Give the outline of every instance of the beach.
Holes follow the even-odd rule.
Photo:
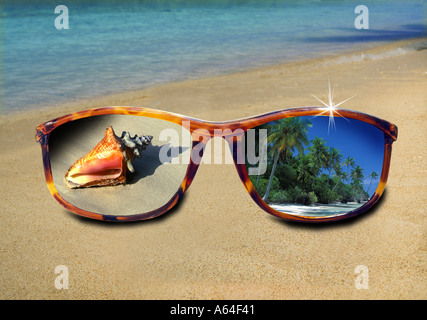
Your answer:
[[[156,85],[143,89],[61,104],[57,106],[0,114],[1,168],[0,210],[2,217],[2,230],[0,240],[0,298],[5,299],[421,299],[427,299],[426,266],[426,221],[425,208],[427,171],[426,164],[426,120],[427,49],[425,43],[413,47],[413,40],[389,44],[367,50],[288,63],[217,76]],[[386,191],[374,208],[358,217],[333,223],[309,224],[287,222],[267,214],[254,203],[241,182],[233,164],[201,164],[191,186],[179,204],[171,211],[156,219],[132,223],[109,223],[82,218],[63,209],[49,193],[44,177],[40,146],[35,141],[35,128],[38,124],[72,112],[106,106],[138,106],[170,111],[201,119],[216,121],[236,119],[279,109],[319,105],[312,95],[327,101],[328,80],[334,90],[334,101],[338,102],[355,96],[339,107],[367,113],[396,124],[399,129],[398,139],[393,145],[391,165]],[[56,266],[67,266],[69,274],[69,289],[56,289]],[[357,289],[358,266],[365,266],[369,272],[369,288]]]

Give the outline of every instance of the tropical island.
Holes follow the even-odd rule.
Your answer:
[[[258,129],[267,129],[268,134],[267,143],[267,171],[262,175],[254,175],[250,176],[253,186],[266,203],[280,209],[282,205],[302,205],[306,206],[321,205],[337,205],[344,207],[354,209],[366,202],[376,189],[378,173],[374,171],[367,172],[349,155],[344,155],[341,150],[333,146],[328,146],[324,137],[317,136],[310,140],[308,134],[313,122],[305,117],[294,117],[282,119],[259,126]],[[368,186],[364,188],[364,184],[369,180]]]

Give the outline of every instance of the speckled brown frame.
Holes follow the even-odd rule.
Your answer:
[[[250,181],[245,164],[238,163],[238,158],[242,151],[239,147],[243,137],[247,130],[271,121],[283,118],[302,116],[329,116],[329,111],[322,107],[311,107],[287,109],[267,113],[242,119],[218,122],[205,121],[169,112],[139,107],[106,107],[77,112],[40,124],[36,129],[36,141],[41,144],[45,176],[49,191],[58,202],[69,211],[85,217],[107,221],[133,221],[154,218],[170,210],[181,198],[189,187],[196,173],[199,164],[191,161],[188,167],[185,177],[175,195],[163,206],[153,211],[129,216],[115,216],[92,212],[81,209],[65,201],[59,194],[54,185],[52,176],[49,152],[49,135],[55,128],[68,122],[92,116],[112,114],[131,115],[160,119],[182,125],[183,120],[191,123],[188,129],[191,133],[198,129],[205,129],[206,135],[204,141],[192,141],[193,146],[191,159],[195,159],[193,153],[201,154],[208,140],[214,136],[214,129],[227,130],[233,134],[224,133],[222,137],[227,141],[232,151],[235,165],[242,182],[253,199],[262,209],[275,216],[288,220],[307,222],[321,222],[334,221],[359,215],[373,206],[381,196],[385,188],[389,172],[392,144],[397,138],[397,127],[393,124],[379,118],[359,112],[342,109],[335,109],[334,116],[360,120],[375,126],[384,132],[385,140],[385,148],[382,172],[380,177],[380,181],[374,194],[369,201],[359,208],[344,214],[318,217],[312,216],[299,216],[277,211],[266,204],[258,194]],[[240,129],[241,134],[234,133],[235,129]]]

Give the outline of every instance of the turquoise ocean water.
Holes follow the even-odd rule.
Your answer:
[[[2,1],[1,3],[1,110],[6,111],[59,104],[66,101],[143,88],[155,84],[204,77],[269,65],[362,49],[380,43],[425,36],[426,10],[425,1],[307,1],[260,1],[204,1]],[[357,30],[353,24],[357,16],[353,9],[361,3],[369,8],[369,30]],[[69,30],[59,30],[55,28],[55,7],[62,4],[67,6],[69,15]]]

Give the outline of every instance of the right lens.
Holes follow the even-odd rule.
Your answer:
[[[178,190],[185,177],[190,160],[191,148],[191,134],[183,126],[167,121],[148,117],[112,114],[89,117],[69,122],[56,128],[49,135],[49,151],[53,181],[56,189],[65,201],[81,209],[104,215],[125,216],[141,214],[155,210],[166,204]]]
[[[344,214],[359,208],[372,197],[379,183],[383,165],[385,141],[383,132],[375,126],[359,120],[324,116],[303,116],[276,120],[252,129],[256,132],[250,136],[256,137],[260,135],[261,129],[267,130],[267,141],[264,147],[260,143],[257,152],[261,160],[261,153],[266,154],[266,168],[260,171],[254,170],[254,166],[246,162],[251,181],[259,196],[272,208],[279,211],[298,216],[334,216]],[[247,153],[252,149],[248,148],[246,152],[246,159],[255,158]],[[245,140],[251,139],[248,132]]]

